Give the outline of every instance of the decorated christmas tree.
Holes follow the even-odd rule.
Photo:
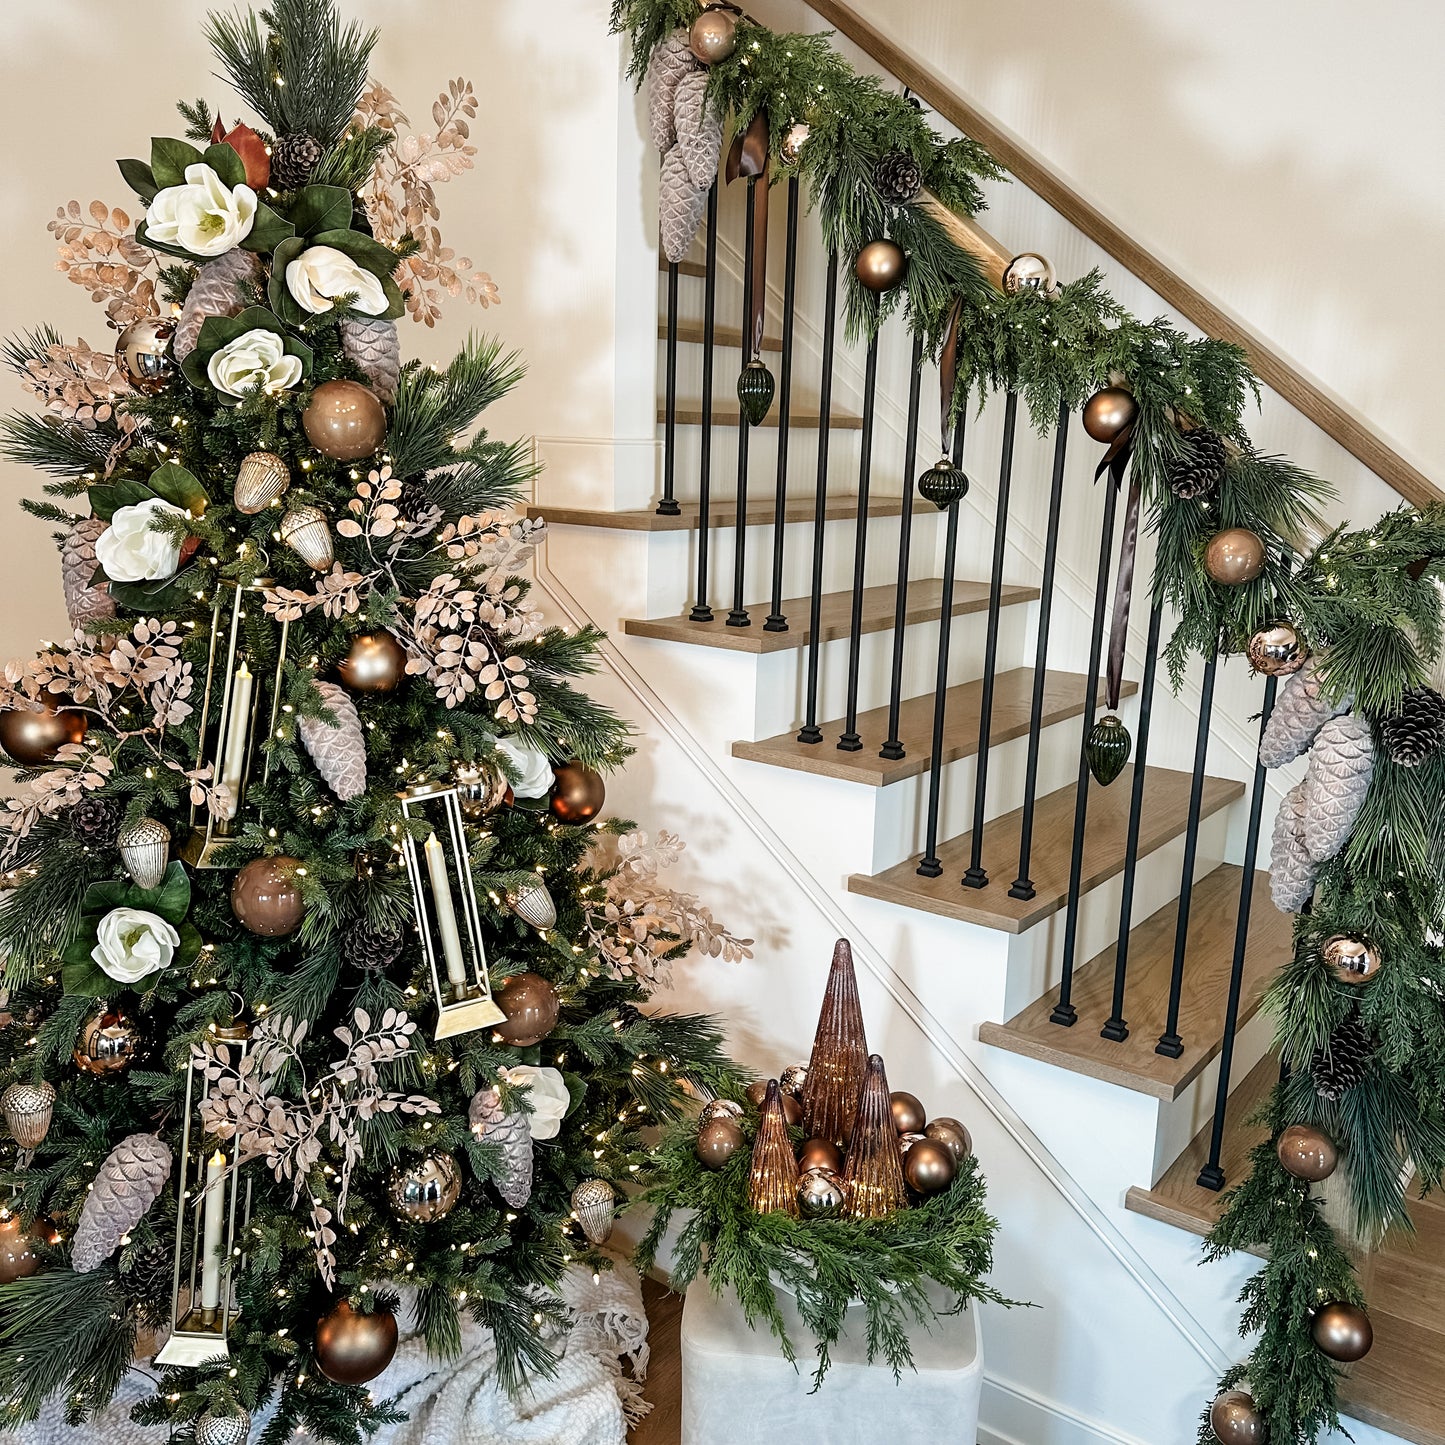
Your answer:
[[[360,1440],[398,1413],[365,1389],[413,1328],[440,1360],[476,1325],[491,1331],[504,1386],[547,1372],[558,1348],[559,1281],[570,1260],[597,1267],[621,1188],[647,1172],[642,1129],[677,1112],[683,1077],[722,1089],[730,1078],[710,1023],[646,1010],[656,972],[695,944],[714,956],[747,952],[701,905],[657,880],[679,844],[601,822],[605,773],[628,756],[627,726],[573,685],[595,665],[598,634],[545,626],[522,574],[539,529],[508,512],[534,470],[528,449],[475,429],[480,415],[520,379],[516,358],[479,339],[441,368],[401,361],[397,319],[432,322],[444,293],[488,303],[492,283],[441,245],[433,183],[470,166],[471,88],[456,81],[434,107],[435,133],[397,143],[406,117],[367,71],[376,36],[338,18],[330,0],[277,0],[267,13],[210,18],[208,37],[250,120],[183,103],[184,137],[153,139],[148,159],[119,162],[144,219],[98,203],[58,213],[63,269],[100,299],[120,336],[114,358],[43,329],[10,342],[5,357],[46,411],[4,423],[3,452],[50,477],[30,512],[56,525],[72,636],[5,668],[0,743],[21,772],[4,814],[2,1112],[15,1144],[0,1178],[0,1411],[15,1426],[60,1395],[77,1423],[109,1402],[133,1359],[152,1360],[156,1391],[136,1414],[184,1439],[244,1439],[244,1417],[265,1410],[267,1436]]]

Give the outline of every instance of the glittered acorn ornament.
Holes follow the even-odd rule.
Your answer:
[[[1128,761],[1132,750],[1132,738],[1127,728],[1117,716],[1111,713],[1098,720],[1091,729],[1086,745],[1086,756],[1091,775],[1102,786],[1107,786],[1117,779]]]

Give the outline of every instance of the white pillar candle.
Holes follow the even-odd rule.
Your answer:
[[[224,1206],[226,1165],[223,1154],[218,1150],[208,1162],[202,1209],[203,1223],[202,1227],[203,1241],[201,1304],[203,1311],[214,1312],[219,1308],[221,1289],[221,1255],[223,1240],[225,1210]]]
[[[453,986],[460,987],[467,983],[466,964],[458,929],[444,847],[434,830],[424,845],[425,858],[432,889],[437,929],[440,936],[448,980]]]
[[[254,677],[243,657],[233,678],[226,734],[221,752],[221,768],[219,780],[229,788],[232,801],[232,817],[239,806],[241,786],[244,778],[246,758],[246,746],[253,697]]]

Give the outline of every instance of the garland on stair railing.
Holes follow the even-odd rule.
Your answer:
[[[803,182],[846,275],[849,334],[866,337],[899,309],[934,357],[956,346],[953,414],[1001,389],[1021,394],[1039,430],[1054,426],[1061,406],[1081,408],[1116,486],[1131,467],[1131,507],[1158,535],[1152,595],[1179,616],[1165,656],[1177,690],[1190,657],[1245,652],[1257,669],[1286,678],[1261,753],[1274,766],[1311,752],[1309,774],[1284,800],[1270,869],[1276,901],[1297,916],[1294,953],[1267,996],[1285,1076],[1258,1119],[1269,1131],[1207,1244],[1210,1256],[1264,1245],[1269,1261],[1245,1288],[1243,1332],[1263,1331],[1248,1361],[1229,1371],[1202,1422],[1200,1440],[1304,1442],[1337,1425],[1337,1364],[1368,1348],[1369,1325],[1351,1258],[1330,1219],[1367,1246],[1391,1227],[1408,1228],[1409,1176],[1429,1190],[1445,1171],[1445,887],[1441,825],[1445,804],[1445,702],[1428,685],[1442,648],[1439,579],[1445,575],[1445,508],[1399,509],[1365,530],[1325,535],[1318,510],[1333,491],[1310,473],[1252,446],[1242,416],[1260,387],[1241,348],[1212,338],[1191,339],[1163,319],[1141,323],[1108,293],[1097,270],[1060,287],[1042,257],[1018,256],[997,287],[950,218],[983,209],[982,183],[1004,173],[976,142],[938,137],[918,105],[850,67],[824,35],[777,34],[730,6],[698,7],[694,0],[614,0],[611,23],[633,41],[632,74],[641,82],[660,55],[677,67],[708,68],[705,102],[771,164],[729,166],[729,174]],[[1326,1204],[1316,1187],[1337,1168],[1349,1196],[1342,1209]]]

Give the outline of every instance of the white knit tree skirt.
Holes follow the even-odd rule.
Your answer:
[[[371,1437],[379,1445],[624,1445],[628,1421],[644,1411],[639,1386],[648,1362],[647,1323],[637,1274],[621,1259],[595,1283],[590,1272],[574,1267],[565,1275],[560,1293],[574,1315],[571,1329],[554,1346],[563,1352],[554,1377],[535,1381],[530,1391],[512,1400],[497,1382],[491,1333],[474,1325],[464,1325],[462,1354],[451,1361],[430,1360],[420,1337],[405,1334],[390,1367],[369,1386],[377,1400],[395,1397],[410,1418]],[[0,1431],[0,1445],[77,1445],[100,1440],[109,1445],[164,1445],[169,1433],[165,1427],[142,1427],[129,1420],[131,1406],[154,1393],[151,1378],[133,1369],[108,1407],[79,1429],[65,1424],[63,1405],[52,1400],[37,1423],[12,1431]],[[253,1422],[251,1438],[256,1440],[270,1414],[266,1411]]]

